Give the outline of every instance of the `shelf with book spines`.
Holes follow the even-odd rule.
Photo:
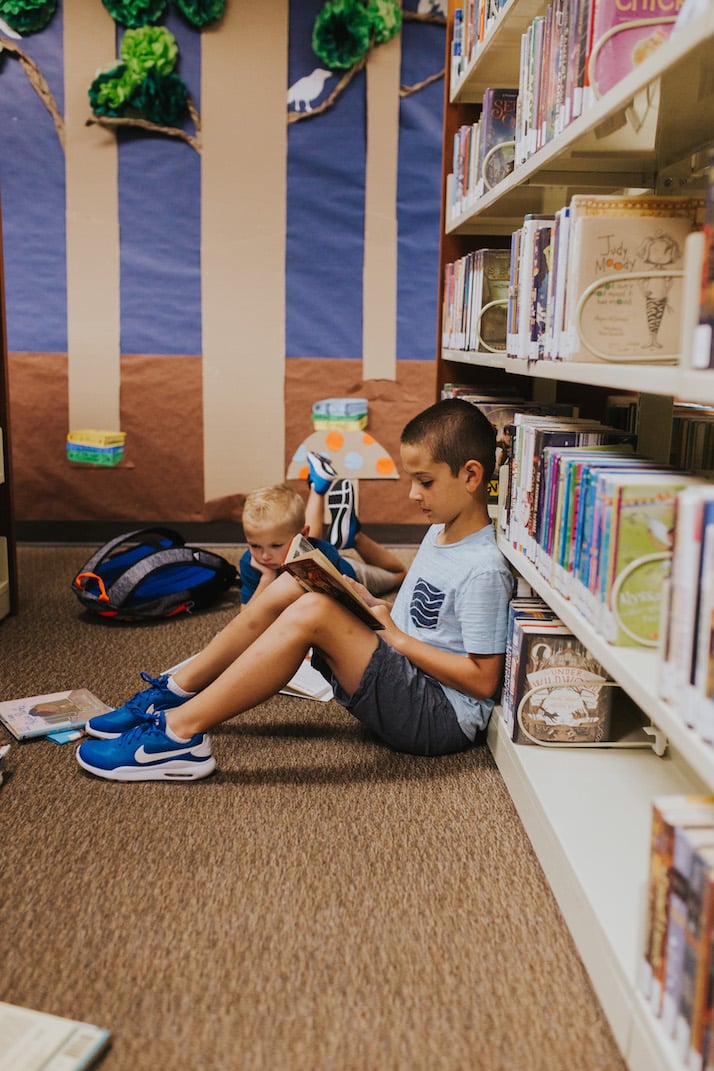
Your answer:
[[[483,40],[477,43],[473,53],[464,70],[454,79],[450,88],[450,98],[453,103],[476,103],[482,100],[485,89],[496,84],[510,84],[517,85],[519,73],[518,54],[520,38],[535,17],[544,13],[548,0],[507,0],[496,17],[486,30]]]
[[[642,364],[585,363],[548,360],[530,361],[482,351],[468,351],[444,349],[441,355],[442,360],[475,367],[502,369],[505,373],[539,379],[586,384],[618,390],[642,391],[644,370]],[[681,366],[661,365],[646,365],[646,390],[648,394],[684,399],[693,399],[708,404],[714,404],[714,370],[697,370]]]
[[[489,744],[569,925],[630,1071],[683,1071],[674,1044],[639,992],[638,969],[644,937],[651,803],[654,795],[714,791],[714,752],[659,695],[659,665],[656,651],[610,645],[560,591],[555,591],[524,555],[502,540],[504,555],[574,632],[668,740],[667,753],[595,749],[556,755],[553,750],[514,744],[499,717],[491,718]],[[447,92],[445,107],[442,267],[472,250],[499,242],[522,225],[526,213],[556,212],[577,192],[703,195],[703,151],[714,142],[714,6],[676,31],[640,64],[479,199],[466,190],[465,208],[451,216],[451,165],[454,129],[475,119],[486,87],[519,85],[520,36],[535,17],[546,13],[547,0],[508,0]],[[507,384],[515,374],[522,392],[530,379],[534,394],[554,401],[576,399],[595,417],[605,391],[631,392],[640,398],[639,450],[666,462],[673,398],[714,404],[714,377],[709,370],[695,370],[685,344],[680,362],[664,364],[524,360],[498,354],[439,347],[438,387],[459,377],[476,388]],[[644,129],[636,136],[627,116],[649,96],[652,103]]]
[[[499,546],[504,554],[528,584],[544,599],[608,672],[630,696],[646,716],[667,736],[670,746],[704,784],[714,791],[714,748],[704,743],[698,735],[684,723],[676,711],[659,697],[659,656],[656,651],[645,648],[621,647],[610,644],[593,627],[571,601],[555,591],[530,561],[504,538],[499,537]]]
[[[446,221],[447,233],[461,234],[490,233],[501,224],[506,231],[515,217],[544,210],[544,190],[554,185],[568,191],[587,189],[603,191],[625,188],[647,188],[662,180],[663,171],[674,168],[673,181],[680,185],[689,178],[676,165],[714,139],[714,93],[704,93],[695,108],[687,110],[681,106],[697,83],[698,70],[705,79],[714,46],[714,10],[710,10],[669,37],[659,48],[565,128],[563,132],[542,147],[462,214]],[[652,87],[658,87],[659,98],[651,120],[639,135],[627,124],[626,109]],[[608,127],[620,125],[616,135],[601,136]],[[480,66],[478,54],[471,69],[475,78]]]

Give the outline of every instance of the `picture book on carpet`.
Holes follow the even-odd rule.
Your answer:
[[[83,1071],[91,1066],[110,1043],[110,1031],[94,1025],[18,1006],[0,1001],[0,1071]]]
[[[86,688],[82,688],[0,702],[0,721],[19,741],[42,736],[48,736],[70,730],[81,729],[89,718],[106,713],[112,709]]]

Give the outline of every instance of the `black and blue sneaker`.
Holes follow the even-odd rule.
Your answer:
[[[141,719],[137,725],[114,740],[86,740],[77,748],[76,757],[80,766],[93,775],[107,779],[124,782],[158,780],[184,781],[205,778],[215,770],[216,763],[212,753],[209,735],[202,733],[196,734],[188,741],[177,742],[167,735],[165,715],[162,710],[152,715],[138,715]]]
[[[329,458],[324,455],[314,452],[308,452],[307,456],[307,460],[309,468],[308,483],[318,494],[323,495],[327,492],[333,481],[337,478],[338,474],[331,462]]]
[[[122,706],[105,714],[95,716],[87,721],[85,728],[87,734],[100,739],[109,740],[117,738],[127,731],[142,723],[145,715],[176,707],[187,700],[183,697],[177,695],[167,687],[168,678],[166,674],[153,678],[143,670],[140,677],[151,686],[137,693]]]
[[[355,536],[361,527],[356,514],[354,488],[352,482],[346,479],[340,479],[334,483],[327,495],[327,505],[330,519],[327,540],[338,549],[346,549],[354,546]]]

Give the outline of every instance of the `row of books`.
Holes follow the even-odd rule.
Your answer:
[[[506,329],[511,257],[509,249],[477,249],[445,267],[442,320],[442,344],[444,348],[462,351],[485,351],[506,353]]]
[[[678,362],[684,349],[689,352],[697,313],[696,300],[684,301],[697,290],[701,262],[693,259],[696,252],[701,258],[701,234],[696,233],[703,222],[704,200],[696,197],[600,195],[577,194],[555,214],[527,215],[522,226],[513,232],[511,242],[511,274],[507,315],[507,352],[510,357],[531,360],[567,360],[575,362]],[[685,287],[685,266],[693,285]],[[684,255],[692,241],[688,262]]]
[[[714,485],[703,484],[687,488],[677,495],[673,520],[672,556],[668,582],[663,599],[660,696],[673,707],[684,722],[708,744],[714,744]]]
[[[451,71],[452,86],[470,65],[478,46],[486,37],[495,25],[501,10],[506,5],[506,0],[466,0],[464,7],[457,7],[454,12]]]
[[[564,745],[597,744],[609,739],[614,690],[612,679],[585,646],[539,596],[515,596],[509,607],[508,633],[501,704],[501,717],[512,740],[518,744]]]
[[[511,463],[502,484],[503,496],[499,522],[509,542],[529,560],[552,587],[575,606],[596,632],[615,645],[656,647],[659,643],[663,585],[669,571],[677,495],[686,487],[702,483],[696,476],[662,467],[634,453],[632,438],[624,431],[579,418],[553,418],[515,414]]]
[[[652,805],[647,911],[640,988],[654,1015],[659,1018],[666,1033],[672,1037],[683,1068],[689,1071],[712,1071],[714,1067],[714,989],[712,983],[714,936],[714,796],[656,796]]]
[[[512,452],[512,441],[513,425],[516,413],[556,417],[573,417],[578,415],[578,407],[570,403],[546,403],[529,400],[519,396],[516,392],[505,389],[501,392],[488,391],[464,383],[450,382],[443,385],[441,392],[441,398],[462,398],[477,406],[489,420],[494,429],[496,437],[496,453],[495,468],[489,483],[489,506],[498,506],[500,476],[501,468],[509,465]]]
[[[646,5],[623,4],[614,0],[550,0],[543,14],[536,15],[521,37],[518,116],[515,131],[515,162],[517,166],[561,132],[592,103],[620,81],[669,37],[677,21],[675,6],[666,0],[654,0]],[[453,85],[469,67],[480,45],[499,21],[504,4],[501,0],[471,0],[455,12],[451,78]]]
[[[518,90],[514,88],[487,88],[484,92],[481,114],[475,122],[461,125],[454,134],[453,149],[453,177],[449,210],[452,218],[468,211],[482,196],[510,174],[514,167],[516,122],[518,102]]]

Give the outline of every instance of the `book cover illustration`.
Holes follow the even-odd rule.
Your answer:
[[[609,485],[614,493],[611,510],[609,543],[599,548],[607,567],[600,572],[600,603],[606,607],[603,632],[608,642],[626,645],[657,646],[659,639],[663,585],[670,572],[675,516],[676,495],[686,484],[688,478],[681,476],[678,481],[665,475],[637,476],[630,474],[624,476],[608,475],[603,486]]]
[[[683,282],[681,275],[685,242],[692,225],[684,218],[623,217],[619,218],[586,217],[577,220],[572,235],[572,294],[575,299],[569,307],[569,359],[577,361],[612,360],[676,361],[679,357]]]
[[[485,249],[480,251],[483,271],[480,313],[480,322],[478,336],[479,347],[492,352],[506,352],[507,309],[509,292],[510,266],[511,257],[510,250]]]
[[[563,626],[560,635],[545,630],[525,635],[520,654],[519,682],[515,699],[517,710],[516,743],[600,743],[609,738],[612,697],[612,688],[606,685],[611,680],[597,661],[577,638]]]
[[[379,630],[385,628],[361,596],[330,562],[319,548],[314,547],[299,533],[292,541],[281,569],[288,572],[308,591],[325,594],[334,599],[374,630]]]
[[[19,740],[48,735],[72,728],[80,728],[92,717],[106,713],[112,709],[91,692],[85,688],[34,696],[0,702],[0,720],[11,733]]]
[[[616,0],[596,0],[593,15],[592,43],[588,63],[588,81],[596,97],[601,96],[620,81],[666,41],[672,30],[681,1],[654,0],[637,10]]]
[[[485,192],[494,187],[513,171],[515,156],[515,128],[518,93],[518,88],[487,88],[484,93],[481,118],[480,159],[480,174]]]

